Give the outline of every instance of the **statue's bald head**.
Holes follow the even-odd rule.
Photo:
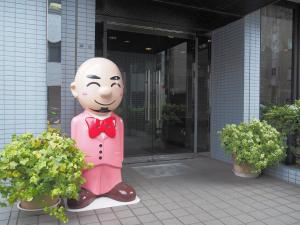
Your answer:
[[[91,58],[82,63],[78,69],[74,81],[71,85],[71,90],[74,97],[77,98],[80,103],[84,108],[97,112],[111,111],[115,109],[120,103],[122,99],[123,93],[123,82],[120,71],[116,64],[109,60],[105,58]]]

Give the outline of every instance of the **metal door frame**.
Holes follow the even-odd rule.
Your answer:
[[[103,57],[107,57],[107,31],[108,29],[140,33],[165,36],[171,35],[175,37],[188,39],[193,40],[195,45],[195,57],[193,65],[192,63],[192,68],[194,96],[194,123],[193,148],[193,152],[189,153],[183,153],[165,154],[160,154],[145,156],[130,156],[125,158],[124,162],[127,163],[150,162],[157,161],[162,161],[177,160],[182,159],[193,158],[197,156],[197,147],[198,139],[197,141],[198,127],[198,66],[198,36],[194,33],[187,32],[183,31],[175,30],[164,29],[156,27],[143,26],[131,24],[114,22],[115,21],[103,21],[103,53]]]

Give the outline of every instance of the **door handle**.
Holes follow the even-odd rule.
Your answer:
[[[145,84],[145,119],[146,121],[150,121],[150,109],[151,101],[150,103],[151,99],[150,97],[151,91],[150,74],[150,70],[146,70],[146,74],[144,75],[146,75]]]

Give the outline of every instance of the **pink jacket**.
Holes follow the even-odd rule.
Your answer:
[[[113,138],[108,137],[105,133],[101,133],[100,135],[95,138],[90,138],[88,132],[88,127],[85,120],[86,117],[91,117],[91,115],[86,111],[83,112],[72,119],[71,126],[71,136],[76,142],[76,146],[80,149],[85,153],[85,161],[89,163],[93,163],[94,166],[103,165],[107,165],[116,167],[121,169],[124,156],[123,154],[124,144],[124,127],[122,119],[114,113],[110,116],[115,116],[116,120],[116,136]]]

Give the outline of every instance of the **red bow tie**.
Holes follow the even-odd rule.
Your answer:
[[[93,117],[87,117],[85,120],[88,126],[89,130],[89,134],[90,138],[94,138],[98,136],[101,132],[103,132],[108,136],[112,138],[115,137],[116,132],[115,127],[115,121],[116,121],[114,116],[112,116],[103,120],[100,120]]]

